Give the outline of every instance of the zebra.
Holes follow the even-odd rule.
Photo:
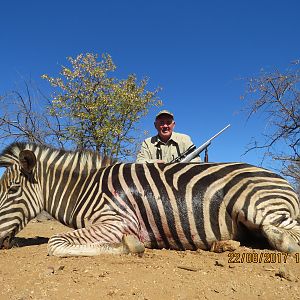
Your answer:
[[[294,190],[285,179],[268,170],[241,162],[229,163],[152,163],[148,164],[126,163],[117,163],[105,167],[101,166],[101,159],[94,153],[82,151],[66,151],[30,143],[13,143],[0,154],[0,166],[7,167],[0,181],[0,248],[9,248],[13,237],[27,225],[40,211],[45,210],[60,222],[74,229],[69,232],[52,236],[48,242],[48,255],[61,256],[90,256],[106,253],[116,254],[129,253],[141,254],[148,248],[182,250],[210,250],[214,243],[231,240],[251,239],[249,232],[267,240],[271,247],[282,252],[300,252],[300,243],[299,200]]]

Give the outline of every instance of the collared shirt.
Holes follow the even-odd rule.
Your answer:
[[[193,143],[191,139],[188,135],[179,133],[173,132],[169,140],[165,143],[161,141],[158,135],[148,138],[142,142],[141,148],[137,156],[136,163],[149,163],[154,162],[158,160],[162,160],[167,163],[171,161],[176,158],[185,151],[191,146],[193,146]],[[199,155],[198,157],[194,158],[191,162],[201,162]]]

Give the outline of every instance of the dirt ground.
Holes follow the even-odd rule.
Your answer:
[[[93,257],[60,258],[47,256],[47,240],[53,234],[70,230],[57,222],[52,220],[45,220],[41,222],[34,220],[17,236],[16,242],[18,246],[8,250],[0,250],[0,257],[1,266],[0,273],[0,299],[17,299],[21,300],[36,299],[157,299],[300,299],[300,253],[286,256],[281,253],[270,250],[259,250],[246,247],[241,247],[234,252],[214,253],[206,251],[187,251],[183,252],[166,250],[146,250],[145,254],[141,257],[133,255],[104,255]]]

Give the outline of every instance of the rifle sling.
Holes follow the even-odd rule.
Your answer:
[[[157,146],[156,155],[156,159],[160,159],[161,160],[163,159],[162,156],[161,142],[159,142]],[[173,145],[175,145],[178,157],[179,156],[181,155],[180,151],[179,146],[176,142],[173,142]],[[174,160],[174,157],[173,158]]]

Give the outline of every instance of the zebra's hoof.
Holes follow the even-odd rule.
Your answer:
[[[145,250],[144,244],[140,242],[136,236],[132,235],[124,235],[122,239],[122,241],[124,249],[124,253],[129,254],[127,253],[131,253],[142,254]]]
[[[300,252],[299,237],[300,239],[300,230],[299,225],[294,226],[294,228],[288,230],[281,228],[276,227],[273,225],[266,225],[262,228],[264,236],[266,236],[270,245],[275,249],[282,252],[291,253],[296,252]]]

